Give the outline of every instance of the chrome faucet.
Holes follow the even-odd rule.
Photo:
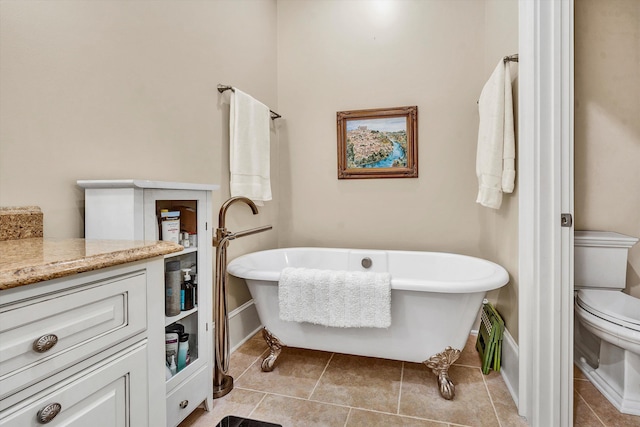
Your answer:
[[[228,373],[230,354],[230,347],[228,329],[228,315],[226,289],[226,270],[227,262],[226,249],[230,240],[273,229],[270,225],[233,233],[226,229],[226,214],[229,207],[237,202],[244,202],[250,207],[254,215],[258,214],[258,209],[253,201],[245,197],[238,196],[231,198],[224,202],[219,211],[218,227],[215,232],[213,243],[216,249],[216,265],[214,287],[215,304],[214,309],[215,331],[215,357],[213,387],[213,399],[224,396],[233,389],[233,379]]]

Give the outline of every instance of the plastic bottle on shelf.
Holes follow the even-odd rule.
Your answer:
[[[189,333],[185,333],[180,335],[179,339],[177,371],[179,372],[187,366],[187,360],[189,349]]]
[[[194,307],[198,305],[197,288],[197,275],[194,275],[193,278],[193,286],[192,284],[193,292],[193,297]]]
[[[196,264],[192,264],[191,269],[191,279],[193,292],[193,304],[195,308],[198,304],[197,291],[198,277],[197,272],[197,268]]]
[[[176,356],[178,352],[179,346],[179,338],[180,332],[165,332],[165,356],[166,362],[169,362],[172,356]]]
[[[175,316],[180,314],[180,299],[181,289],[180,266],[180,261],[170,261],[165,264],[165,315],[168,317]]]
[[[193,293],[193,284],[192,279],[190,273],[191,269],[187,268],[182,270],[184,275],[181,287],[181,309],[185,311],[190,310],[194,308]]]
[[[184,280],[181,281],[180,290],[180,310],[184,311],[185,309],[185,294],[186,288]]]
[[[180,334],[184,333],[185,328],[183,327],[185,326],[179,323],[173,323],[165,327],[165,333],[170,333],[174,332],[175,333]]]
[[[172,354],[169,366],[169,370],[170,370],[172,376],[176,374],[177,372],[177,368],[175,362],[175,356],[173,355]]]
[[[184,248],[189,248],[190,246],[189,232],[181,232],[180,235],[181,236],[180,243]]]
[[[179,244],[180,236],[180,211],[175,211],[171,212],[167,209],[161,209],[161,240],[166,241],[171,241]]]

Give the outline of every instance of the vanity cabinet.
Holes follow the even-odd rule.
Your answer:
[[[197,303],[192,309],[180,311],[177,316],[164,316],[157,319],[165,328],[182,328],[188,336],[189,354],[189,364],[165,381],[166,425],[172,427],[177,425],[202,403],[207,410],[212,409],[212,369],[213,365],[212,342],[212,276],[213,272],[212,257],[212,191],[219,189],[218,185],[192,184],[136,180],[100,180],[96,181],[78,181],[78,185],[85,189],[85,239],[98,239],[158,240],[162,238],[160,216],[161,210],[182,211],[181,222],[183,226],[188,222],[191,235],[189,246],[182,251],[165,256],[165,264],[178,260],[182,269],[190,268],[197,281],[194,299]],[[164,309],[165,285],[162,281],[153,285],[156,292],[162,297]],[[161,351],[148,356],[156,360],[167,361],[164,346]],[[165,379],[166,368],[154,374]]]
[[[156,407],[165,397],[155,391],[164,384],[151,374],[161,368],[163,364],[149,357],[163,350],[163,340],[157,336],[163,329],[153,324],[153,306],[163,303],[154,291],[157,281],[163,279],[163,257],[157,257],[0,291],[0,427],[53,425],[78,426],[153,426],[165,424],[165,413],[158,414]]]

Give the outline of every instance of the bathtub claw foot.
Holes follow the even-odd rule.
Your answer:
[[[277,359],[281,353],[283,345],[282,342],[265,327],[264,327],[262,331],[262,335],[270,350],[270,353],[263,360],[261,364],[261,368],[263,372],[269,372],[273,371],[275,363]]]
[[[437,377],[440,393],[442,397],[448,400],[452,400],[455,395],[455,386],[448,376],[448,369],[458,358],[460,356],[461,350],[450,348],[452,347],[447,347],[444,351],[433,356],[423,362]]]

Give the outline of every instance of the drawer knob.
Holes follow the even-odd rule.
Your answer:
[[[41,424],[45,424],[53,420],[58,414],[62,408],[59,403],[52,403],[47,405],[43,408],[37,413],[37,421]]]
[[[184,400],[182,401],[181,401],[179,405],[181,409],[185,409],[188,405],[188,400]]]
[[[58,337],[54,334],[48,334],[42,336],[33,342],[33,350],[39,353],[43,353],[55,346],[58,341]]]

